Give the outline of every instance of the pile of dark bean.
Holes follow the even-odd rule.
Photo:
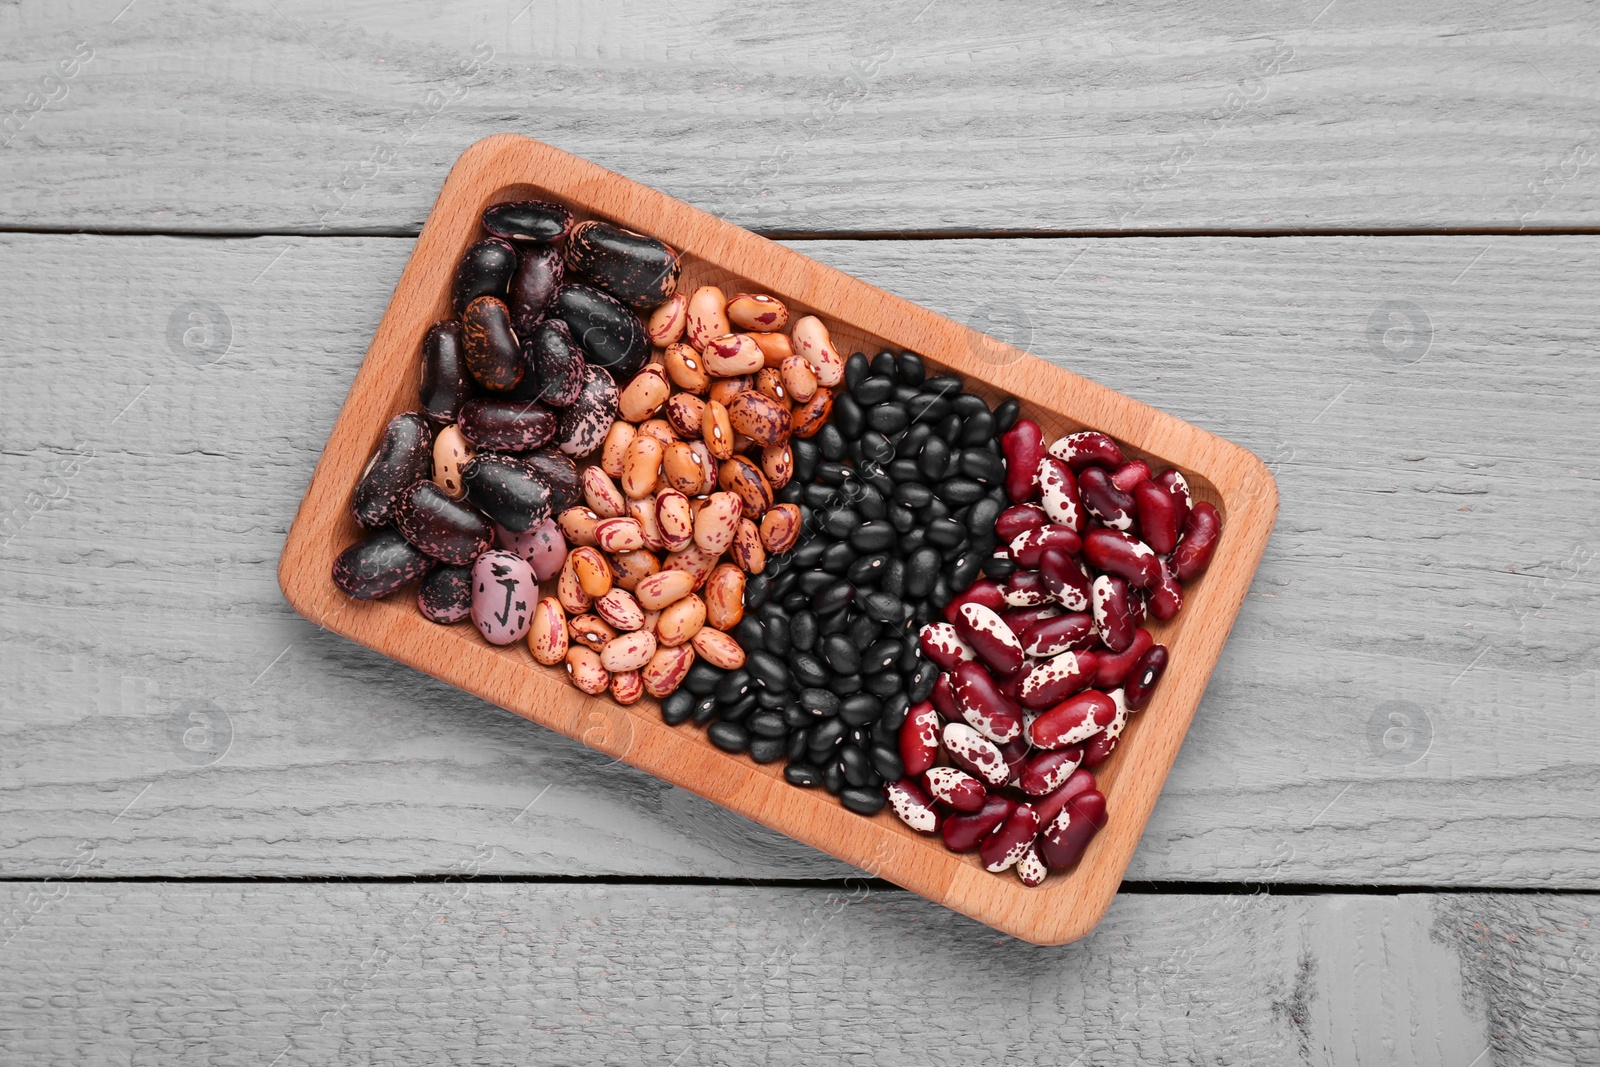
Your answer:
[[[929,377],[920,355],[883,352],[869,362],[862,352],[851,356],[828,423],[810,440],[792,440],[796,474],[776,499],[800,505],[804,528],[798,544],[746,584],[744,619],[731,631],[748,655],[744,668],[727,672],[698,661],[679,690],[662,702],[665,721],[707,724],[710,741],[728,752],[747,752],[760,764],[786,759],[785,778],[796,787],[825,786],[847,809],[870,816],[886,804],[882,786],[904,775],[896,739],[910,707],[928,698],[940,671],[919,648],[918,631],[982,573],[1000,580],[1015,566],[996,556],[995,519],[1006,506],[1005,465],[997,438],[1017,421],[1020,406],[1011,398],[993,410],[952,376]]]

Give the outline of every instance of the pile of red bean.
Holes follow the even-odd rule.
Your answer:
[[[1220,534],[1220,515],[1209,502],[1194,502],[1182,473],[1170,469],[1155,477],[1144,461],[1127,461],[1115,441],[1096,431],[1077,432],[1046,446],[1040,426],[1024,418],[1001,437],[1010,507],[995,522],[1001,552],[1017,569],[1002,581],[981,578],[945,606],[945,621],[922,627],[921,649],[943,669],[929,700],[912,707],[899,738],[905,777],[886,787],[892,808],[913,830],[941,833],[946,846],[957,852],[977,851],[986,869],[997,874],[1013,867],[1025,885],[1039,885],[1050,871],[1073,866],[1107,819],[1106,802],[1091,773],[1114,753],[1130,713],[1144,709],[1167,667],[1168,653],[1140,624],[1147,614],[1165,622],[1182,609],[1182,582],[1203,574]]]

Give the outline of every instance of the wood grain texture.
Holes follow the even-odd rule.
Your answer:
[[[0,120],[8,116],[0,221],[13,228],[416,233],[443,172],[465,146],[492,132],[525,132],[749,227],[780,232],[1406,228],[1593,226],[1600,222],[1600,134],[1595,124],[1600,15],[1592,6],[1537,0],[1495,5],[1279,2],[1264,5],[1054,4],[1024,12],[937,0],[831,7],[704,0],[584,4],[577,0],[449,5],[368,0],[331,7],[302,0],[242,7],[145,0],[119,16],[120,3],[32,1],[0,7]],[[82,43],[93,55],[65,82],[42,81]]]
[[[1595,896],[1260,896],[1123,895],[1091,937],[1067,948],[1038,948],[1008,939],[909,894],[851,886],[835,889],[526,885],[459,881],[427,884],[75,884],[61,897],[52,883],[0,886],[0,904],[30,916],[6,945],[0,985],[5,1047],[28,1062],[88,1064],[557,1062],[962,1064],[975,1062],[1132,1064],[1181,1062],[1337,1065],[1341,1066],[1594,1063],[1593,1001],[1600,990]]]
[[[1590,279],[1600,264],[1595,238],[1436,238],[884,242],[801,242],[804,252],[956,318],[988,323],[1086,375],[1248,445],[1273,465],[1284,499],[1272,546],[1129,874],[1129,878],[1594,887],[1600,880],[1595,840],[1595,574],[1597,388]],[[27,516],[31,491],[49,497],[0,551],[6,688],[0,698],[0,863],[7,874],[44,876],[89,839],[104,873],[130,875],[436,873],[481,840],[498,848],[491,872],[836,878],[843,866],[296,620],[271,577],[283,533],[411,243],[385,239],[255,240],[11,236],[0,238],[0,348],[8,371],[0,406],[6,514]],[[173,354],[165,330],[177,304],[214,299],[232,321],[233,350],[203,368]],[[210,767],[183,762],[165,730],[187,700],[209,701],[232,719],[232,749]],[[1434,334],[1424,359],[1404,366],[1366,336],[1372,311],[1397,298],[1425,308]],[[1391,700],[1413,704],[1410,736],[1379,709]],[[75,477],[59,473],[78,444],[96,451]]]
[[[1062,944],[1085,935],[1109,906],[1180,747],[1266,546],[1278,505],[1276,486],[1261,459],[1237,445],[821,263],[543,143],[501,134],[472,145],[453,166],[368,348],[285,540],[277,574],[286,598],[302,617],[852,864],[1004,931],[1040,944]],[[452,315],[452,281],[466,249],[483,235],[481,217],[490,204],[533,198],[569,205],[580,218],[595,217],[662,239],[681,255],[683,290],[707,286],[772,295],[797,315],[821,315],[839,352],[892,350],[920,352],[932,373],[952,374],[991,405],[1013,396],[1049,441],[1091,427],[1113,436],[1130,457],[1181,470],[1195,496],[1219,508],[1223,526],[1204,576],[1185,584],[1181,615],[1145,626],[1172,657],[1158,690],[1122,733],[1116,755],[1094,777],[1110,814],[1077,863],[1035,887],[987,872],[978,856],[953,854],[937,837],[913,831],[888,809],[862,819],[823,791],[795,791],[778,766],[722,752],[698,729],[673,728],[661,720],[658,701],[648,695],[629,707],[578,691],[564,668],[539,666],[524,642],[496,649],[469,626],[442,628],[424,619],[407,597],[355,602],[331,578],[336,558],[365,534],[351,515],[350,496],[391,418],[417,406],[418,347],[431,325]]]

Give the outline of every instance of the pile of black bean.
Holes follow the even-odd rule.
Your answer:
[[[904,775],[896,740],[910,707],[928,698],[940,671],[920,650],[917,631],[981,574],[1003,579],[1014,565],[996,556],[995,520],[1006,505],[1005,465],[997,438],[1017,420],[1020,405],[1009,399],[993,410],[952,376],[929,377],[920,355],[883,352],[869,362],[862,352],[851,356],[829,420],[813,438],[792,440],[796,475],[776,498],[802,507],[801,541],[746,584],[744,619],[731,631],[748,655],[744,668],[727,672],[696,662],[680,690],[662,702],[666,721],[706,723],[712,743],[765,764],[786,758],[785,777],[793,786],[827,788],[850,810],[870,816],[886,804],[882,786]]]

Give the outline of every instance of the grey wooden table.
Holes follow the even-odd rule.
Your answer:
[[[356,3],[25,0],[0,7],[0,663],[0,1060],[8,1064],[657,1063],[1425,1063],[1455,1066],[1600,1062],[1600,868],[1597,712],[1600,168],[1600,9],[1577,3],[1154,5],[903,3]],[[1271,548],[1118,900],[1094,936],[1046,950],[1009,940],[317,629],[286,608],[273,575],[285,529],[432,197],[461,148],[504,129],[533,135],[685,199],[1248,445],[1274,468],[1284,501]]]

